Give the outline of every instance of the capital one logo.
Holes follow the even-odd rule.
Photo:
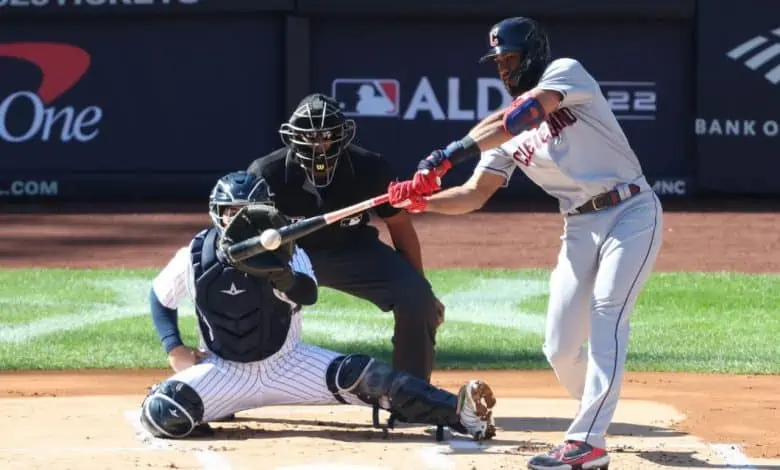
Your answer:
[[[735,47],[726,54],[731,59],[742,63],[751,70],[756,71],[760,68],[765,66],[775,59],[780,58],[780,28],[777,28],[772,31],[772,35],[768,38],[760,35],[744,42]],[[768,70],[764,75],[765,79],[776,86],[780,81],[780,61],[774,61],[775,66]]]
[[[36,90],[19,90],[3,98],[0,102],[0,141],[11,143],[22,143],[34,141],[43,141],[77,142],[84,143],[93,140],[99,133],[98,125],[102,118],[103,112],[99,106],[89,106],[79,109],[71,105],[57,106],[62,100],[58,99],[79,82],[89,68],[91,61],[90,55],[81,48],[69,44],[41,42],[20,42],[18,43],[0,43],[0,59],[8,58],[27,62],[34,65],[40,70],[41,80]]]

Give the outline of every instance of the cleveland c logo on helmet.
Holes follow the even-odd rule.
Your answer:
[[[511,95],[516,97],[534,87],[538,82],[547,66],[551,61],[551,57],[548,38],[542,26],[534,20],[526,17],[505,18],[491,27],[488,37],[489,49],[480,59],[480,63],[495,60],[500,57],[510,54],[516,55],[519,60],[517,64],[512,66],[503,78],[505,86]]]
[[[490,32],[489,37],[489,46],[494,47],[498,46],[499,42],[498,31],[498,27],[494,27]]]

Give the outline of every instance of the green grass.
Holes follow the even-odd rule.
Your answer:
[[[33,269],[25,270],[0,270],[0,369],[36,369],[166,367],[166,361],[147,311],[148,288],[156,270],[91,270]],[[775,308],[780,304],[780,276],[718,273],[657,273],[652,276],[633,315],[628,370],[748,373],[780,373],[780,325]],[[526,369],[549,368],[541,351],[545,318],[548,272],[540,270],[441,270],[428,273],[439,297],[447,306],[447,322],[438,330],[437,368],[505,368]],[[393,314],[381,312],[365,301],[323,287],[319,303],[304,312],[304,341],[343,352],[365,352],[389,361]],[[181,306],[180,327],[187,343],[196,344],[197,333],[191,303]]]

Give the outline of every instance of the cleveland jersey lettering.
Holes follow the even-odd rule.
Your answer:
[[[545,122],[516,136],[501,146],[483,153],[477,167],[477,171],[486,171],[504,176],[508,181],[515,169],[519,167],[531,180],[560,202],[560,212],[566,213],[578,207],[596,195],[612,190],[619,184],[634,183],[646,190],[651,189],[643,175],[639,161],[595,80],[577,60],[566,58],[553,60],[544,72],[537,87],[560,92],[564,97],[559,108],[548,116]]]

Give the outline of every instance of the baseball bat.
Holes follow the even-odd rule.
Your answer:
[[[345,218],[388,202],[389,194],[384,194],[341,209],[324,214],[308,218],[283,227],[278,230],[281,237],[281,244],[292,242],[333,223]],[[259,235],[229,246],[226,251],[228,258],[233,262],[240,261],[267,251],[261,242],[261,236]]]

